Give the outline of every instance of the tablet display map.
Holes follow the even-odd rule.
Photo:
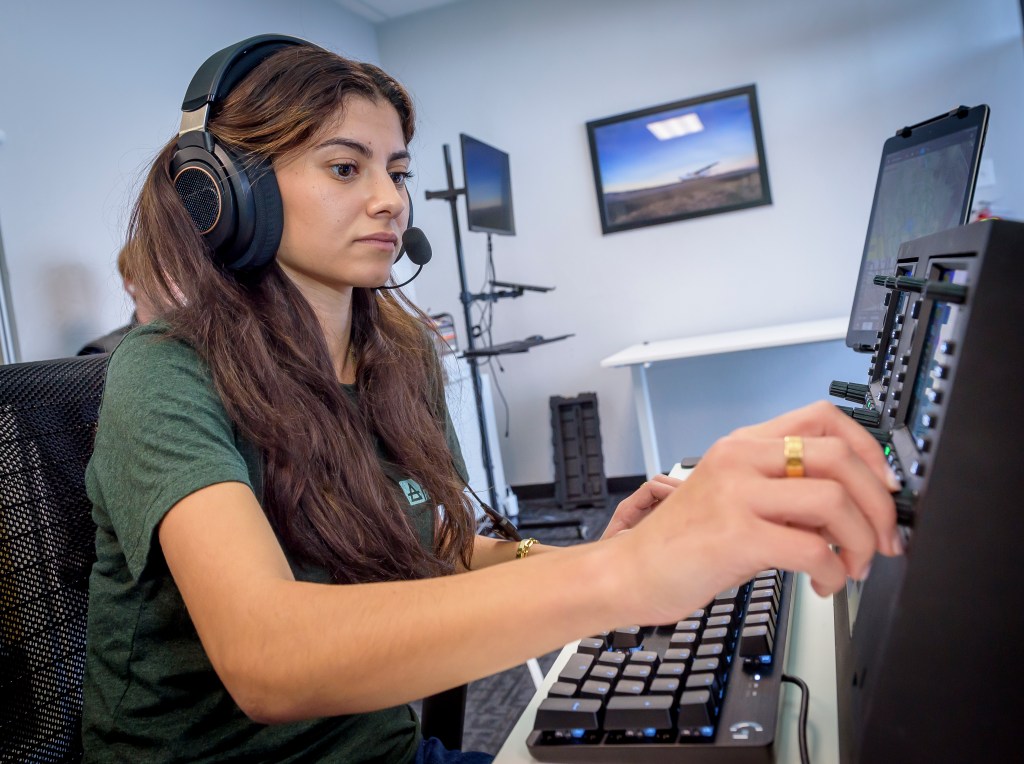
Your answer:
[[[884,315],[883,301],[886,289],[872,285],[874,275],[892,275],[900,246],[903,242],[952,228],[960,224],[972,182],[971,171],[978,129],[971,128],[889,155],[885,160],[868,233],[861,275],[861,287],[852,313],[859,318],[852,328],[860,330],[880,329]]]

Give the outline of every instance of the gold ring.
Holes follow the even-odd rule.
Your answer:
[[[803,438],[799,436],[785,436],[784,441],[785,471],[787,477],[804,477],[805,473],[803,457],[804,457],[804,451]]]

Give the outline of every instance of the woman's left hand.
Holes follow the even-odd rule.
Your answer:
[[[631,495],[619,503],[601,538],[606,539],[616,535],[621,532],[633,528],[662,500],[669,496],[676,487],[683,482],[678,479],[659,474],[644,483]]]

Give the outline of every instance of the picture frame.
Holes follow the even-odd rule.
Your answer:
[[[755,84],[743,86],[591,121],[586,123],[603,234],[754,207],[772,204]]]

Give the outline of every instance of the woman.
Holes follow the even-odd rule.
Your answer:
[[[820,593],[836,591],[849,575],[862,578],[876,549],[895,555],[892,475],[872,438],[828,404],[817,404],[717,442],[688,481],[651,480],[618,507],[602,542],[563,549],[477,537],[463,486],[461,459],[445,409],[437,361],[419,320],[402,307],[398,292],[375,289],[388,279],[407,221],[412,105],[401,86],[374,66],[350,61],[310,45],[292,45],[263,59],[210,113],[207,131],[249,164],[271,166],[280,192],[282,224],[275,258],[261,270],[233,273],[215,264],[169,173],[176,142],[161,151],[141,192],[130,233],[140,288],[161,303],[161,321],[131,333],[112,356],[88,484],[99,529],[91,589],[83,735],[87,760],[423,761],[428,753],[407,702],[516,665],[579,637],[618,624],[672,622],[761,568],[805,570]],[[782,436],[805,436],[807,480],[785,480]]]

